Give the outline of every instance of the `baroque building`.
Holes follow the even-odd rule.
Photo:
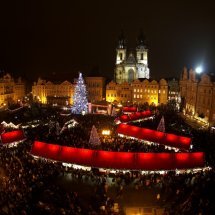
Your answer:
[[[21,78],[17,78],[19,79],[16,81],[14,79],[8,72],[7,74],[0,78],[0,105],[7,105],[21,101],[25,95],[25,85]]]
[[[40,77],[36,83],[35,81],[32,87],[32,92],[34,100],[35,100],[44,104],[59,105],[69,105],[73,103],[74,85],[68,81],[65,81],[61,83],[54,83],[50,81],[43,80]]]
[[[213,124],[215,123],[215,79],[214,75],[206,74],[202,74],[201,76],[197,76],[196,72],[195,71],[191,69],[188,72],[187,68],[184,68],[181,76],[180,83],[180,92],[183,105],[183,110],[184,114],[187,114],[197,119],[206,123]]]
[[[181,104],[181,99],[179,85],[179,79],[177,78],[169,78],[167,79],[168,85],[168,101],[175,106],[176,110],[180,110]]]
[[[117,47],[116,52],[116,60],[114,76],[115,76],[115,82],[118,84],[122,84],[120,83],[126,82],[130,83],[140,78],[145,78],[149,79],[150,75],[148,65],[148,50],[145,43],[145,39],[142,33],[141,32],[138,38],[135,53],[129,52],[128,53],[127,47],[126,40],[123,34],[123,32],[119,38]]]
[[[106,85],[106,101],[111,102],[119,102],[124,103],[132,101],[132,89],[131,84],[130,84],[127,82],[125,82],[121,84],[119,84],[113,81],[112,81]]]
[[[105,97],[105,78],[103,77],[86,77],[85,80],[87,90],[88,94],[88,101],[91,102],[95,102],[102,101]]]
[[[56,83],[39,78],[33,85],[32,88],[32,92],[34,99],[35,100],[39,102],[44,104],[59,105],[69,105],[73,104],[73,99],[74,91],[76,80],[74,80],[74,84],[68,81],[64,81],[59,83]],[[105,96],[105,78],[103,77],[86,77],[85,79],[86,87],[88,94],[88,101],[93,102],[102,101]]]
[[[117,101],[115,102],[125,103],[129,102],[133,103],[142,104],[146,103],[151,104],[157,105],[160,104],[166,104],[168,100],[168,85],[166,80],[162,79],[159,81],[145,79],[142,81],[138,80],[134,80],[134,81],[130,83],[126,82],[120,84],[113,81],[106,85],[106,99],[108,102],[112,102]]]

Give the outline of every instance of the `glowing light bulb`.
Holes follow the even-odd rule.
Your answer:
[[[195,71],[197,71],[195,72],[199,74],[202,73],[203,70],[201,66],[197,67]]]

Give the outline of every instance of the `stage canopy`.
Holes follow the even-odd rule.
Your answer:
[[[45,143],[44,142],[34,141],[31,151],[31,154],[35,156],[53,160],[68,163],[81,165],[100,168],[127,170],[165,170],[186,169],[190,169],[195,168],[204,167],[204,152],[184,153],[142,153],[120,152],[113,152],[98,150],[93,150],[80,148],[76,148]]]
[[[170,134],[158,131],[145,128],[138,127],[125,124],[121,123],[123,124],[119,124],[117,128],[117,133],[136,138],[149,141],[152,142],[162,144],[166,146],[173,147],[175,148],[188,150],[190,147],[191,142],[191,138],[182,136],[179,136],[174,134]]]
[[[121,122],[127,122],[137,120],[146,118],[152,116],[152,114],[150,110],[145,111],[132,113],[128,115],[126,114],[121,115],[119,118]]]
[[[25,136],[23,130],[13,130],[15,131],[8,132],[1,134],[1,141],[3,145],[10,144],[21,141],[25,139]]]

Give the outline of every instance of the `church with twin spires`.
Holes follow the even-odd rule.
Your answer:
[[[137,40],[136,53],[128,52],[127,47],[126,40],[123,34],[124,33],[122,33],[119,38],[116,51],[116,62],[114,74],[115,79],[116,83],[120,84],[126,82],[130,83],[140,78],[144,78],[149,79],[150,75],[148,65],[148,50],[146,46],[144,37],[142,33],[141,32]]]

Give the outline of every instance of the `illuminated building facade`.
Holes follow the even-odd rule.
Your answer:
[[[39,78],[37,82],[34,82],[33,86],[32,87],[32,92],[34,100],[35,100],[44,104],[59,105],[69,105],[73,103],[74,85],[68,81],[65,81],[61,83],[52,83],[54,82],[44,80]]]
[[[138,38],[135,55],[132,52],[128,53],[126,42],[125,38],[123,34],[119,37],[118,43],[116,51],[116,61],[115,70],[114,74],[116,83],[120,84],[126,82],[130,83],[140,78],[145,78],[149,79],[150,75],[149,73],[148,62],[148,50],[146,46],[144,37],[142,33],[141,33]]]
[[[105,78],[103,77],[86,77],[85,80],[86,85],[88,94],[88,100],[89,102],[93,102],[102,101],[105,96]]]
[[[180,98],[179,87],[179,81],[175,78],[171,78],[173,79],[169,79],[167,80],[169,89],[168,92],[168,100],[175,100],[177,103]]]
[[[183,103],[183,108],[184,113],[194,117],[199,120],[208,123],[212,124],[215,123],[215,78],[213,75],[203,74],[199,77],[197,77],[196,72],[190,68],[189,72],[186,68],[184,68],[180,81],[180,92]]]
[[[147,79],[142,80],[144,81],[136,80],[135,80],[131,83],[123,82],[125,83],[119,84],[118,84],[112,81],[106,87],[106,100],[109,102],[114,102],[114,101],[122,103],[133,102],[131,103],[143,104],[145,103],[157,105],[160,104],[166,104],[168,100],[168,85],[166,80],[162,79],[158,82],[154,80],[151,81]]]
[[[111,102],[117,101],[118,102],[124,103],[132,101],[132,88],[130,83],[125,82],[121,84],[117,84],[116,82],[111,81],[110,83],[106,85],[106,101]]]
[[[22,81],[20,77],[17,82],[14,81],[14,77],[13,79],[10,74],[8,74],[8,73],[1,78],[0,79],[0,105],[6,105],[19,102],[19,100],[21,101],[25,95],[25,85],[23,81]]]

